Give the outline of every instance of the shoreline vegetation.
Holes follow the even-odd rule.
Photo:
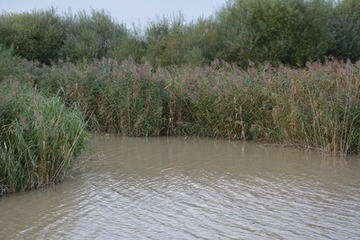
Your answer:
[[[3,13],[0,17],[0,195],[38,188],[61,181],[83,150],[88,133],[114,133],[129,136],[193,136],[223,138],[235,140],[251,140],[318,149],[337,155],[360,154],[360,1],[344,0],[337,3],[323,0],[302,1],[298,0],[283,1],[279,0],[235,0],[229,2],[213,17],[184,25],[180,17],[160,20],[150,24],[144,33],[131,32],[102,11],[93,11],[90,16],[83,12],[74,15],[58,16],[54,10],[19,14]],[[308,18],[317,20],[317,24],[298,25]],[[283,17],[288,17],[286,22],[282,22]]]
[[[85,123],[78,111],[66,109],[64,105],[60,99],[56,97],[47,97],[32,88],[10,80],[9,82],[1,84],[0,95],[0,145],[0,196],[7,193],[34,189],[61,181],[73,164],[73,158],[79,155],[84,145],[84,139],[87,134],[85,130]]]

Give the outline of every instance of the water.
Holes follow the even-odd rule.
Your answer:
[[[360,239],[360,158],[344,159],[322,156],[318,153],[297,149],[273,147],[268,145],[211,139],[181,138],[127,138],[116,136],[94,136],[89,144],[89,150],[98,156],[87,163],[79,174],[58,185],[43,190],[9,195],[0,198],[0,239]]]

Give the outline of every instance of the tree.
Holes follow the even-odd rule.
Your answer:
[[[335,57],[343,60],[347,60],[356,61],[360,59],[360,0],[344,0],[336,4],[334,17],[332,19],[332,31],[335,40],[334,45],[329,53]]]
[[[99,11],[93,10],[90,15],[83,11],[78,12],[78,14],[67,13],[63,20],[65,31],[65,39],[64,44],[61,49],[61,56],[63,59],[67,59],[74,62],[81,61],[85,59],[91,60],[94,59],[99,59],[103,57],[108,57],[113,49],[116,42],[118,42],[127,37],[128,32],[124,25],[119,24],[112,20],[111,16],[104,11]]]
[[[248,67],[249,61],[256,63],[262,63],[268,61],[275,64],[279,62],[295,66],[310,61],[324,58],[329,46],[331,39],[329,20],[331,12],[332,6],[330,2],[323,0],[234,0],[229,2],[218,14],[218,28],[220,39],[220,49],[218,57],[231,62],[235,62],[244,67]]]
[[[0,42],[8,47],[13,46],[14,53],[20,55],[20,56],[29,60],[37,60],[46,64],[50,64],[51,60],[57,60],[64,40],[64,29],[61,23],[61,18],[55,14],[54,8],[46,11],[34,11],[30,13],[15,14],[9,13],[3,13],[0,18]]]

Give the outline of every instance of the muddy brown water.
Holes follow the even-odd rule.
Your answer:
[[[246,142],[209,139],[186,138],[135,138],[96,135],[92,137],[88,147],[97,157],[87,163],[78,174],[58,185],[37,191],[7,195],[0,198],[0,239],[360,239],[360,159],[355,157],[344,159],[322,155],[316,152],[290,148],[284,148]]]

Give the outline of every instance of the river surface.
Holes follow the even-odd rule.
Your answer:
[[[136,138],[96,135],[90,140],[87,154],[96,156],[87,161],[79,173],[58,185],[41,190],[9,195],[0,198],[0,239],[154,239],[360,239],[360,158],[343,159],[321,155],[317,152],[237,141],[189,138]]]

